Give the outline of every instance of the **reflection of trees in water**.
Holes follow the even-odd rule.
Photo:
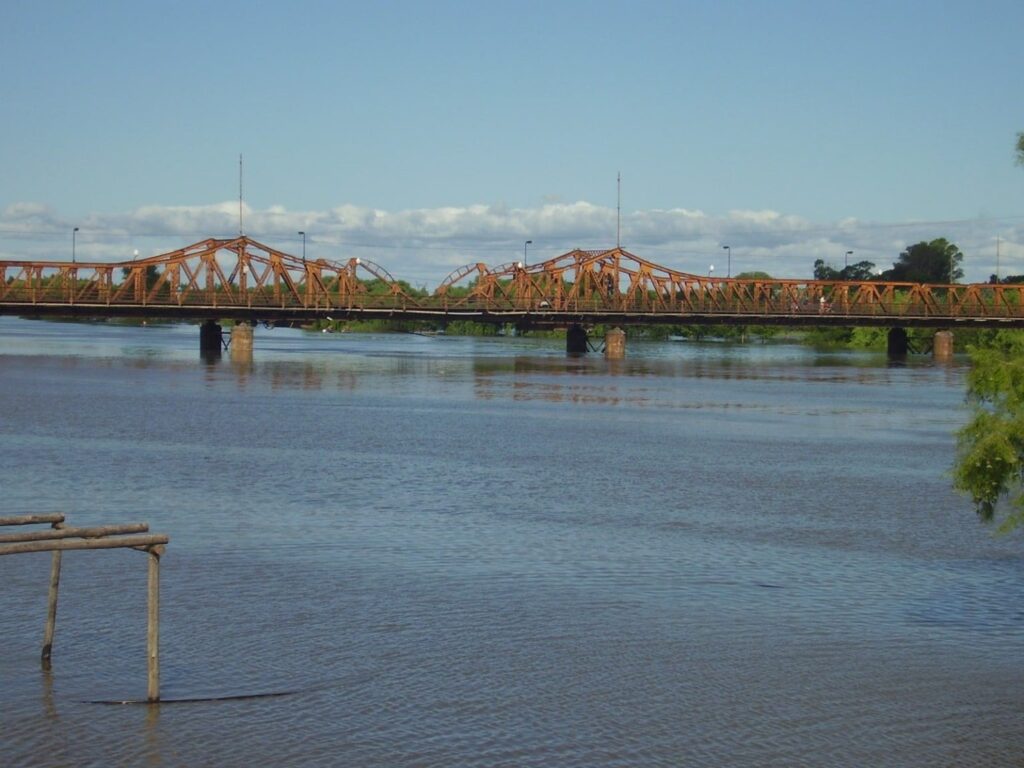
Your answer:
[[[543,401],[555,403],[569,402],[616,405],[624,401],[622,393],[609,394],[609,388],[603,376],[621,374],[623,361],[588,360],[584,358],[551,358],[522,356],[510,359],[479,358],[473,361],[474,392],[476,397],[483,400],[510,399],[517,401]],[[588,379],[596,374],[603,375],[600,379]],[[574,377],[571,381],[562,380],[567,376]]]
[[[276,391],[301,389],[309,391],[320,390],[332,387],[337,390],[354,391],[358,388],[358,375],[346,370],[331,371],[322,365],[310,362],[302,363],[290,362],[270,362],[259,365],[269,380],[270,389]]]

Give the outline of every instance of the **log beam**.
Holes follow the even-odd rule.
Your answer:
[[[65,516],[61,513],[47,513],[45,514],[38,514],[0,517],[0,526],[15,525],[23,525],[45,523],[51,524],[64,522]]]
[[[148,524],[141,523],[74,528],[72,527],[60,527],[47,530],[37,530],[6,534],[0,534],[0,544],[22,542],[72,538],[81,538],[90,539],[122,534],[146,533],[149,529]]]
[[[125,548],[149,547],[168,544],[170,538],[166,535],[156,534],[138,534],[115,537],[94,539],[61,539],[0,544],[0,555],[17,554],[30,552]]]

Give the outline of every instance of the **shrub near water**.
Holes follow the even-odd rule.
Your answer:
[[[970,496],[981,519],[989,523],[1001,516],[999,531],[1008,531],[1024,522],[1024,489],[1021,482],[1024,477],[1024,331],[1000,331],[994,333],[989,347],[971,347],[972,368],[968,376],[967,397],[973,408],[972,419],[958,432],[958,457],[953,471],[954,487]]]

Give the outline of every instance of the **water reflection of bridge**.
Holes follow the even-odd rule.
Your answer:
[[[0,313],[26,316],[157,317],[209,321],[201,338],[220,349],[220,336],[212,321],[226,318],[237,322],[233,343],[251,348],[251,327],[257,322],[307,322],[318,319],[386,319],[428,321],[441,325],[454,320],[513,325],[523,328],[567,327],[567,351],[586,352],[588,326],[715,324],[787,326],[880,326],[890,328],[890,350],[904,351],[907,327],[931,327],[948,331],[956,327],[1024,327],[1024,285],[937,285],[875,281],[847,282],[788,279],[739,279],[695,275],[664,268],[620,248],[601,251],[577,249],[532,265],[514,262],[495,267],[475,263],[452,272],[431,295],[421,295],[373,262],[355,257],[344,262],[302,259],[242,236],[231,239],[208,239],[176,251],[121,263],[37,261],[0,261]],[[624,337],[617,329],[606,336],[606,353],[615,356],[624,352]]]

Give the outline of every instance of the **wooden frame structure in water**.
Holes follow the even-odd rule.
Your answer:
[[[46,513],[0,517],[0,526],[15,526],[49,524],[51,528],[42,530],[25,530],[14,533],[0,533],[0,555],[50,551],[52,555],[47,616],[41,658],[43,669],[50,670],[55,624],[62,551],[79,550],[130,548],[146,552],[149,556],[148,579],[147,655],[148,663],[147,702],[154,703],[159,701],[159,561],[169,541],[168,535],[148,533],[148,524],[142,523],[98,526],[83,528],[66,527],[64,513]]]

